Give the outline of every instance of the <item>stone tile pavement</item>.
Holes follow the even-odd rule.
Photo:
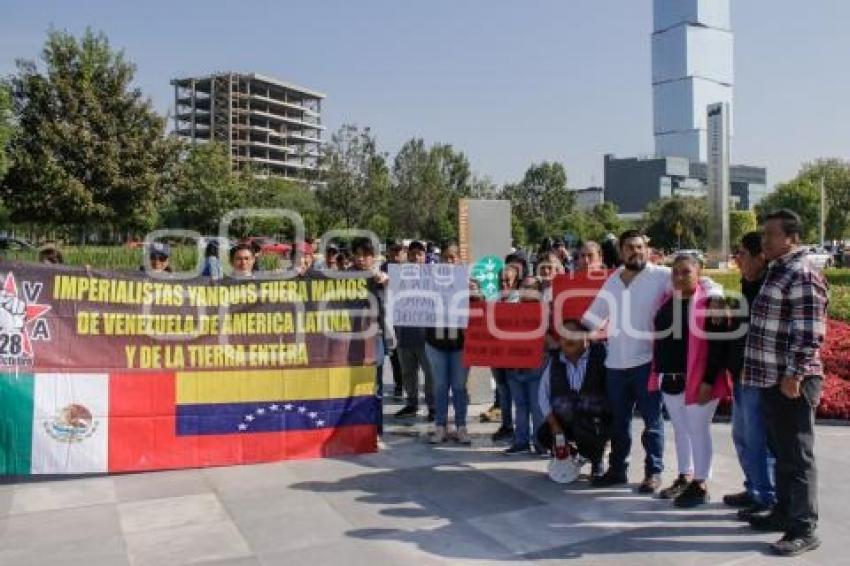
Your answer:
[[[398,423],[388,416],[386,437],[379,453],[341,459],[286,462],[248,466],[79,478],[54,478],[0,485],[0,565],[179,565],[336,564],[357,565],[534,564],[727,565],[792,564],[809,565],[850,565],[850,555],[842,544],[850,538],[850,485],[844,479],[850,466],[850,427],[819,427],[817,449],[821,468],[822,548],[799,559],[778,559],[764,553],[766,545],[777,536],[755,534],[733,519],[733,512],[716,502],[698,510],[679,511],[666,502],[637,495],[631,486],[619,489],[591,489],[584,480],[564,487],[551,482],[544,476],[545,461],[528,457],[506,457],[488,439],[495,425],[473,424],[474,445],[468,448],[449,444],[433,447],[424,442],[425,422]],[[739,487],[741,481],[726,423],[715,425],[715,476],[711,485],[714,498]],[[490,394],[485,375],[475,375],[471,394],[479,403],[470,414],[476,418]],[[673,468],[672,431],[668,427],[666,463]],[[632,462],[641,462],[640,443],[636,442]],[[633,466],[630,480],[640,481],[640,466]],[[387,402],[388,415],[399,405]],[[673,479],[673,469],[665,474],[665,481]]]

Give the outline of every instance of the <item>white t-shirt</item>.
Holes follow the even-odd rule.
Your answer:
[[[585,325],[594,330],[604,326],[607,320],[608,348],[606,367],[612,369],[624,369],[637,367],[652,361],[653,351],[654,317],[660,301],[664,295],[672,290],[671,268],[649,263],[626,287],[621,277],[624,267],[620,267],[607,280],[581,320]],[[722,295],[722,289],[708,278],[702,278],[700,284],[711,296]]]

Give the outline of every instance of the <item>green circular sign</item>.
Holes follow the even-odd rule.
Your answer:
[[[485,299],[492,300],[499,297],[500,288],[499,275],[504,266],[504,262],[499,256],[491,255],[482,258],[473,265],[470,273],[470,277],[478,282],[481,292]]]

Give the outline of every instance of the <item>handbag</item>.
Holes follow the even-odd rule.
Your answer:
[[[677,395],[684,392],[686,383],[686,377],[684,373],[667,373],[665,374],[661,374],[661,381],[660,388],[662,392],[671,395]]]

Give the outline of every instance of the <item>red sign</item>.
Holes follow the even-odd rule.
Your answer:
[[[486,303],[470,304],[470,315],[464,343],[463,364],[467,367],[477,366],[481,367],[523,369],[535,369],[542,365],[544,357],[544,342],[547,326],[544,320],[544,310],[548,310],[545,304],[538,302],[505,303],[490,302]]]
[[[561,320],[572,319],[581,320],[585,313],[612,272],[608,270],[593,270],[582,272],[558,275],[553,282],[553,309],[561,314]]]

